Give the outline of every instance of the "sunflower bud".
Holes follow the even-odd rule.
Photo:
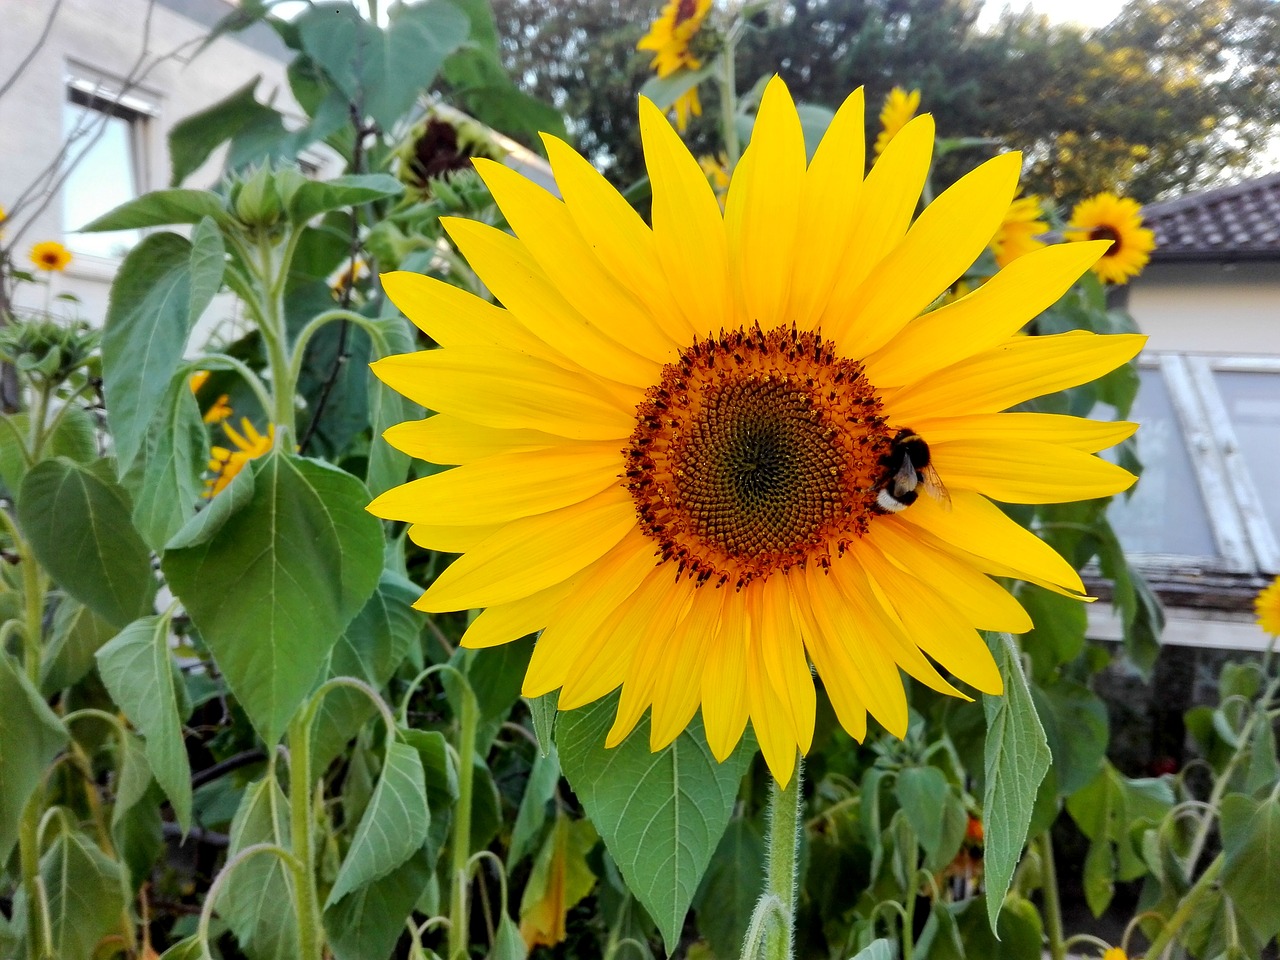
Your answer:
[[[500,161],[508,154],[488,129],[476,121],[454,112],[433,107],[396,150],[399,179],[423,200],[433,197],[441,184],[450,180],[462,171],[472,171],[472,158],[483,157]]]
[[[12,321],[0,330],[0,360],[14,365],[17,370],[34,380],[53,385],[63,382],[76,370],[89,365],[99,342],[99,333],[83,321],[67,322],[41,317],[26,320]]]
[[[242,224],[251,230],[269,230],[280,221],[285,209],[276,182],[276,175],[267,164],[252,171],[244,178],[232,184],[230,194],[230,206]]]

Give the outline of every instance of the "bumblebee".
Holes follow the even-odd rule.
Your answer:
[[[877,489],[875,508],[884,513],[898,513],[917,501],[921,489],[945,508],[950,508],[950,497],[931,462],[930,450],[926,441],[911,429],[902,429],[892,438],[889,451],[879,459],[883,470]]]

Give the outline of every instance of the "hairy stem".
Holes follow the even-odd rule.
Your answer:
[[[478,705],[469,687],[464,685],[462,689],[460,727],[458,747],[459,767],[459,796],[454,812],[451,863],[451,902],[447,960],[458,960],[467,957],[468,925],[468,902],[471,815],[474,777],[473,762],[479,719]]]
[[[1067,950],[1064,933],[1061,906],[1051,833],[1047,829],[1036,841],[1040,855],[1044,902],[1044,912],[1049,954],[1052,960],[1066,960]]]
[[[299,936],[299,955],[302,960],[321,960],[322,931],[314,859],[314,820],[311,802],[312,775],[311,768],[310,724],[301,710],[291,723],[288,731],[289,763],[290,837],[293,857],[297,864],[297,881],[295,885],[296,912]]]

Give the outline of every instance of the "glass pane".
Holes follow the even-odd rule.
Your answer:
[[[1110,509],[1110,517],[1121,542],[1129,553],[1162,554],[1210,557],[1218,555],[1203,501],[1178,420],[1162,376],[1157,369],[1140,370],[1141,386],[1130,417],[1142,424],[1136,436],[1138,451],[1145,468],[1132,498],[1117,495]]]
[[[67,243],[74,252],[112,258],[122,257],[140,239],[138,230],[126,230],[107,233],[81,234],[74,232],[95,218],[137,196],[133,150],[133,131],[130,119],[98,113],[89,107],[67,101],[64,107],[64,135],[68,138],[78,136],[68,155],[72,158],[79,156],[85,144],[101,130],[101,134],[80,160],[63,185],[63,223],[68,234]]]
[[[1280,375],[1260,372],[1217,372],[1215,379],[1236,435],[1240,451],[1250,473],[1253,484],[1273,532],[1280,536],[1280,503],[1275,495],[1275,478],[1280,476]]]

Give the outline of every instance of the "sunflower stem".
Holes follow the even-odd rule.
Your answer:
[[[315,868],[314,813],[312,806],[311,735],[309,718],[306,711],[299,711],[290,724],[288,733],[289,767],[290,837],[293,857],[296,863],[295,905],[299,937],[299,957],[303,960],[321,960],[323,937]]]
[[[1067,955],[1054,853],[1051,832],[1046,829],[1037,840],[1040,855],[1046,932],[1048,943],[1048,949],[1051,960],[1065,960]]]
[[[473,760],[479,721],[479,708],[473,692],[464,680],[462,688],[458,750],[459,768],[459,796],[454,811],[454,827],[452,840],[450,918],[447,960],[465,960],[468,952],[468,901],[471,814],[474,776]]]
[[[770,782],[767,874],[766,887],[749,927],[751,931],[744,946],[743,960],[750,960],[761,955],[766,960],[792,960],[794,916],[797,881],[799,831],[801,822],[801,798],[802,764],[798,762],[794,775],[786,787],[781,787],[775,779]],[[759,952],[759,938],[763,929],[763,953]]]
[[[726,161],[726,170],[731,173],[740,158],[741,148],[736,125],[737,101],[736,94],[736,29],[730,29],[727,34],[724,48],[720,54],[721,71],[719,78],[722,136],[724,140]]]

